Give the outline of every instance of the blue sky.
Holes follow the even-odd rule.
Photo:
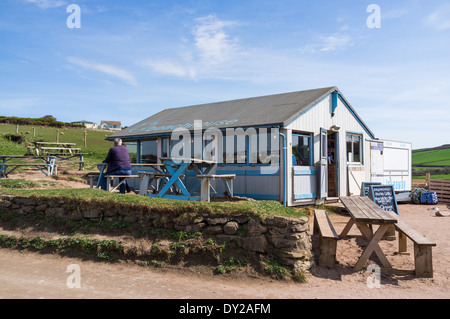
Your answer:
[[[96,122],[103,120],[121,120],[124,125],[131,125],[167,108],[332,86],[337,86],[377,137],[412,142],[415,149],[450,143],[447,132],[450,126],[450,2],[441,0],[429,1],[416,0],[380,1],[373,0],[319,1],[282,0],[278,1],[215,1],[21,0],[0,0],[0,115],[38,117],[50,114],[63,121],[89,120]],[[368,28],[367,21],[371,13],[366,10],[370,4],[377,4],[381,10],[381,28]],[[71,3],[80,6],[81,28],[68,28],[66,20],[72,14],[66,10]]]

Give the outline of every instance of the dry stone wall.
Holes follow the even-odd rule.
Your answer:
[[[220,242],[226,241],[242,249],[252,252],[274,256],[283,264],[292,268],[296,271],[304,271],[310,268],[312,260],[312,250],[310,225],[307,217],[294,217],[272,216],[264,218],[239,214],[215,215],[204,215],[191,218],[181,218],[177,216],[167,216],[159,212],[144,212],[138,209],[126,209],[122,207],[104,208],[101,204],[83,208],[73,203],[68,204],[63,200],[30,198],[7,195],[1,195],[0,200],[0,209],[14,212],[22,215],[41,213],[48,217],[52,217],[80,221],[84,220],[93,221],[107,220],[113,222],[138,223],[144,227],[148,226],[174,229],[187,232],[201,232],[203,236],[213,238]]]

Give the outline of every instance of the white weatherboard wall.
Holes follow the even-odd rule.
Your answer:
[[[338,131],[338,140],[337,151],[339,170],[338,174],[339,196],[355,195],[359,194],[361,182],[370,181],[370,144],[368,140],[372,137],[365,131],[363,126],[349,108],[338,97],[338,105],[332,118],[332,97],[331,94],[286,127],[291,133],[296,132],[312,133],[314,137],[314,167],[304,168],[314,170],[319,174],[319,166],[317,165],[320,160],[320,128],[330,130],[333,125],[340,127]],[[363,165],[349,165],[358,172],[349,176],[346,149],[346,133],[356,133],[362,135],[363,147]],[[293,199],[293,184],[292,177],[293,167],[291,161],[288,161],[288,172],[292,173],[287,175],[289,179],[288,186],[288,202],[292,204],[299,203]],[[292,148],[291,139],[288,139],[288,148],[289,152],[288,157],[292,156],[291,149]],[[351,177],[354,183],[349,183],[349,177]]]

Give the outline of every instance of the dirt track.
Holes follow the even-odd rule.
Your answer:
[[[221,276],[208,276],[153,269],[136,265],[99,263],[51,255],[0,249],[0,298],[73,298],[168,299],[192,298],[197,299],[257,299],[344,298],[450,298],[450,236],[448,231],[450,224],[450,217],[435,217],[429,206],[400,205],[400,215],[409,223],[428,237],[437,242],[437,247],[433,248],[434,278],[428,279],[382,273],[380,288],[368,288],[366,283],[368,275],[361,272],[356,273],[351,269],[361,252],[354,236],[338,242],[338,264],[333,270],[315,266],[306,284],[278,281],[254,279],[232,279]],[[395,254],[396,241],[382,241],[382,248],[393,265],[401,269],[413,269],[412,256],[399,256]],[[67,280],[71,273],[66,273],[67,267],[72,264],[77,264],[80,268],[81,288],[68,288]],[[332,221],[338,231],[344,227],[347,217],[332,215]],[[439,204],[440,210],[447,210],[446,206]],[[350,234],[357,234],[354,228]]]

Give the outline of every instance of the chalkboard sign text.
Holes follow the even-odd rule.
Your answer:
[[[376,182],[363,182],[361,188],[361,196],[368,197],[370,196],[371,188],[369,187],[376,185],[382,185],[382,183]]]
[[[371,200],[373,201],[381,208],[385,211],[390,211],[395,212],[398,216],[398,208],[395,193],[394,187],[391,185],[374,185],[369,187],[371,188],[370,196]]]

